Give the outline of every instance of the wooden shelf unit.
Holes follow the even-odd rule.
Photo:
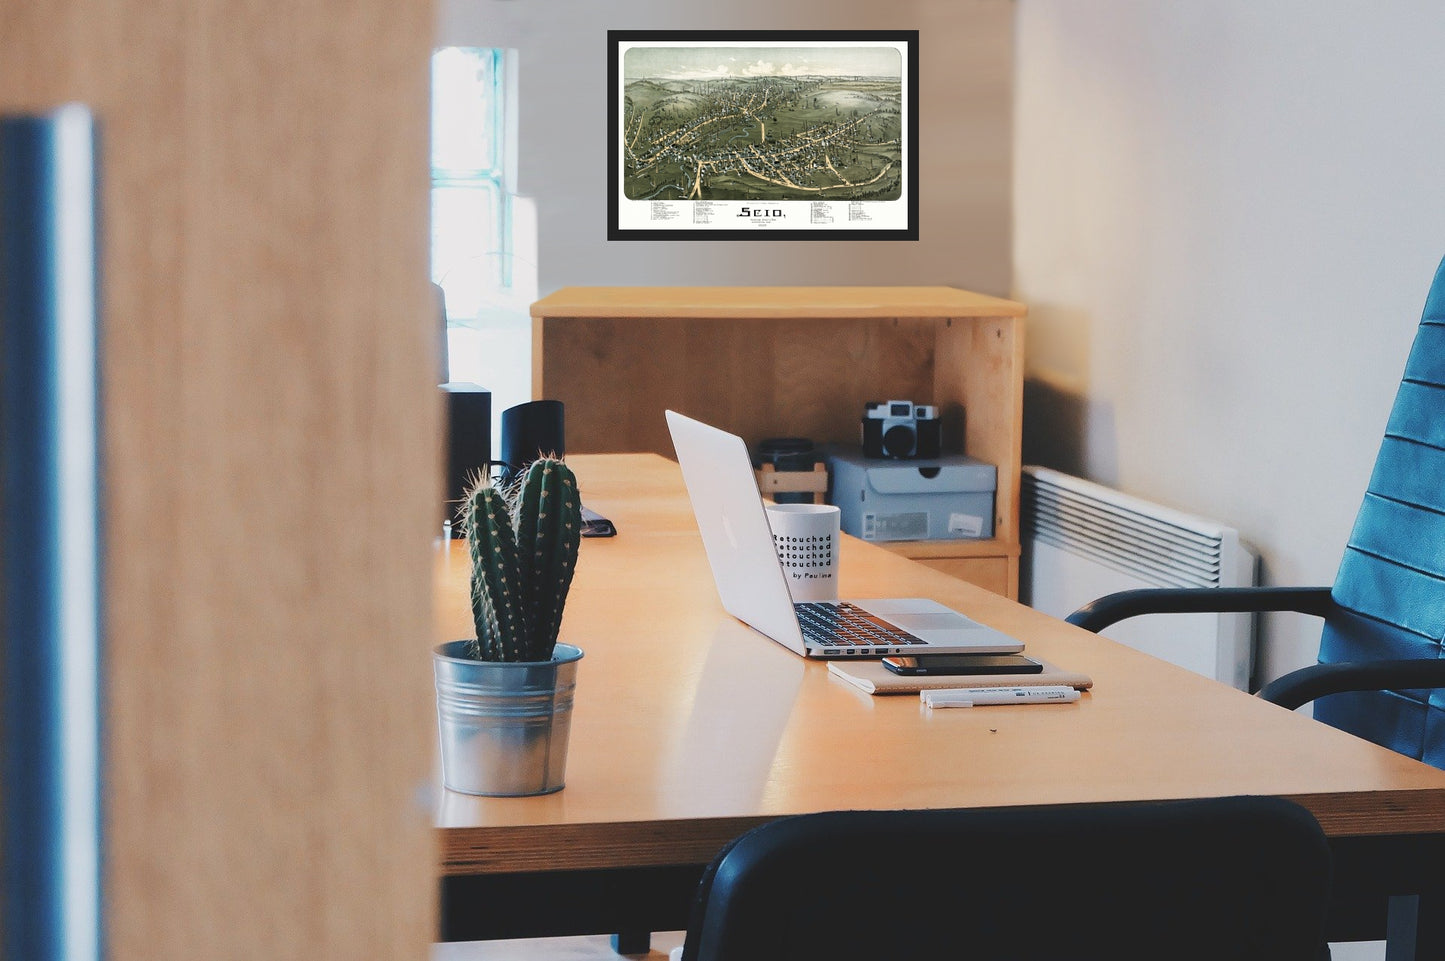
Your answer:
[[[1017,598],[1019,546],[1018,518],[1025,312],[1023,304],[947,287],[566,287],[533,304],[533,396],[564,401],[568,453],[651,451],[674,457],[662,412],[668,407],[740,434],[752,446],[765,437],[805,436],[817,442],[857,443],[862,407],[867,400],[905,399],[940,407],[945,452],[963,452],[998,467],[994,538],[988,540],[895,542],[884,547],[1009,597]]]

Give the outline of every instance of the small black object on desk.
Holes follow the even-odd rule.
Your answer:
[[[816,464],[824,462],[824,458],[810,439],[799,437],[776,437],[760,441],[753,459],[753,466],[760,469],[766,464],[772,465],[773,469],[778,472],[799,471],[813,471]],[[790,492],[778,491],[771,495],[775,503],[811,503],[814,495],[808,492]]]

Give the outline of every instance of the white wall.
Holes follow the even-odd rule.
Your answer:
[[[1019,0],[1016,25],[1014,294],[1031,309],[1025,455],[1236,526],[1262,552],[1267,583],[1331,583],[1364,488],[1434,269],[1445,251],[1445,110],[1445,7],[1430,1],[1213,0],[1185,4],[1138,0]],[[1315,659],[1319,622],[1281,616],[1266,623],[1261,675],[1267,679]]]
[[[884,4],[859,0],[739,0],[719,5],[671,0],[442,0],[438,44],[511,47],[519,50],[520,120],[519,193],[535,198],[538,207],[540,294],[568,285],[698,285],[949,284],[999,295],[1009,291],[1012,0],[899,0]],[[920,29],[920,240],[916,242],[607,242],[606,237],[606,32],[610,29]]]

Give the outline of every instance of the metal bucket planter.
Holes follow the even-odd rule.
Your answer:
[[[575,646],[558,642],[551,661],[527,662],[483,662],[465,657],[467,641],[459,640],[439,645],[433,652],[444,785],[447,789],[469,794],[493,796],[526,796],[552,793],[563,788],[577,666],[584,653]]]

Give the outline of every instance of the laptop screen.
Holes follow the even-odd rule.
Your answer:
[[[779,561],[746,446],[742,438],[670,410],[665,414],[720,599],[726,611],[755,629],[801,653],[805,648],[785,576]]]

